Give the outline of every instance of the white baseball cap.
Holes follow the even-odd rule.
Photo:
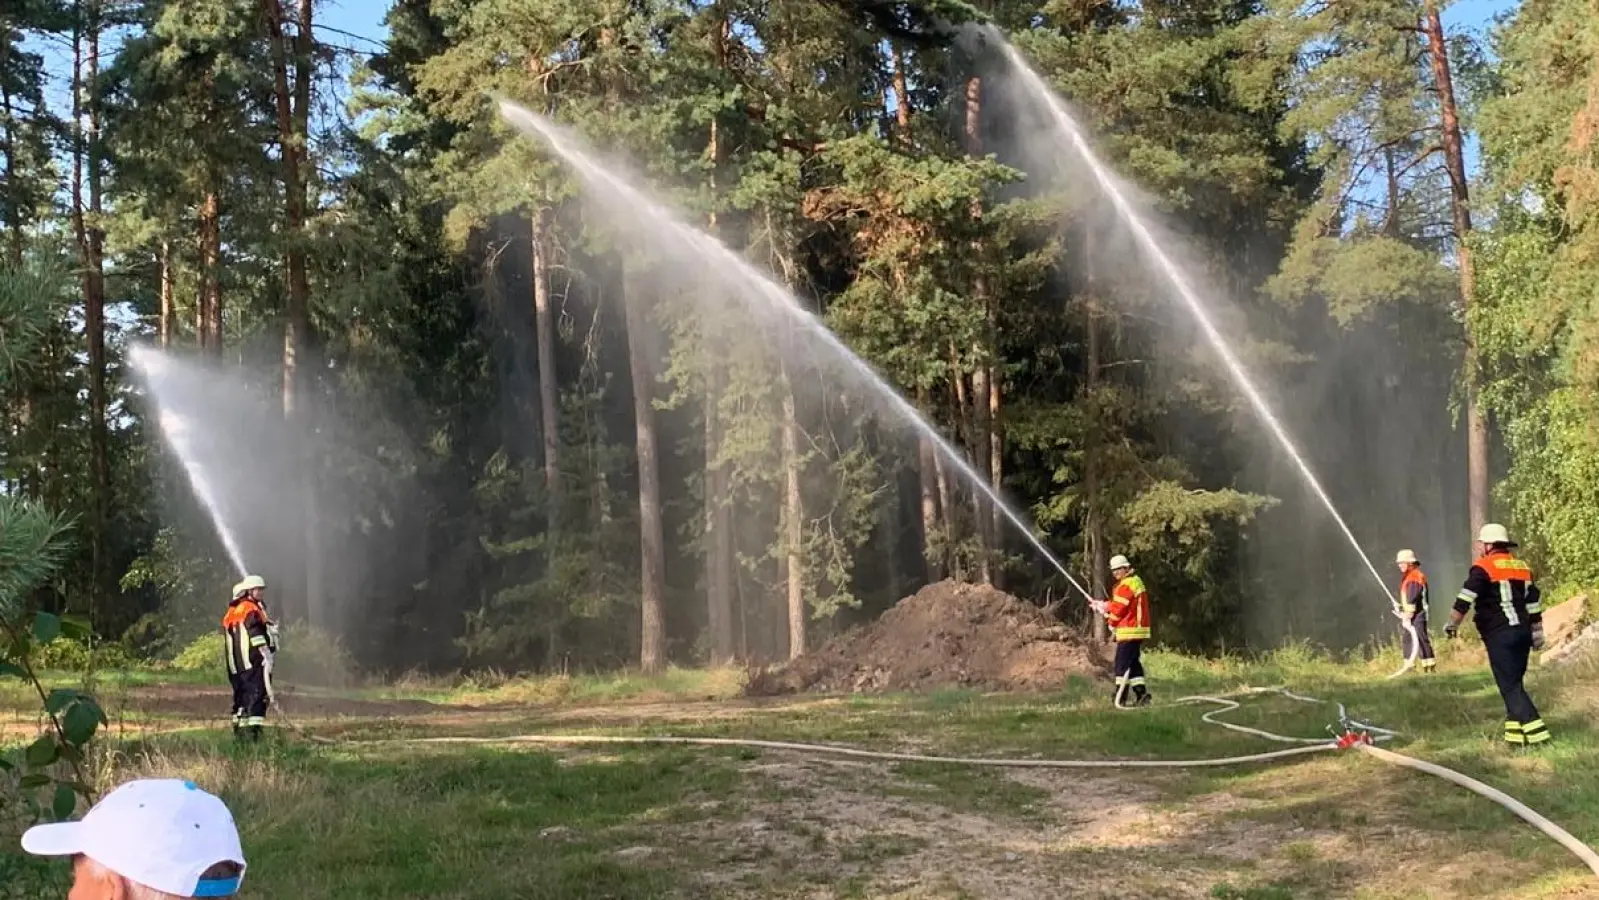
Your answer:
[[[223,801],[190,782],[176,779],[142,779],[125,783],[101,799],[80,821],[34,826],[21,837],[24,851],[38,856],[83,856],[140,885],[180,897],[223,897],[235,895],[242,884],[245,862],[234,819]],[[229,862],[239,865],[238,877],[206,880],[201,877],[216,864]]]

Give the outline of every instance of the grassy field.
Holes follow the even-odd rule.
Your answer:
[[[1202,707],[1172,703],[1180,696],[1275,684],[1345,703],[1351,714],[1403,732],[1393,748],[1461,770],[1518,797],[1588,842],[1599,842],[1599,663],[1536,674],[1532,688],[1557,739],[1535,753],[1515,755],[1497,742],[1502,710],[1479,652],[1457,644],[1438,675],[1384,681],[1394,659],[1340,666],[1305,650],[1284,650],[1263,661],[1205,661],[1154,653],[1148,665],[1159,705],[1139,711],[1110,711],[1106,685],[1082,681],[1048,696],[985,696],[957,690],[919,696],[739,700],[740,672],[674,671],[654,680],[628,676],[409,682],[340,692],[287,692],[282,705],[293,723],[259,748],[234,748],[224,730],[226,697],[216,685],[143,673],[101,673],[96,686],[116,718],[98,757],[103,783],[149,774],[188,776],[225,796],[241,821],[250,865],[245,897],[476,898],[1029,898],[1042,896],[1244,898],[1599,897],[1599,883],[1565,851],[1499,807],[1445,782],[1348,752],[1219,769],[1070,771],[881,762],[739,748],[421,744],[411,738],[556,733],[751,737],[990,757],[1180,759],[1255,753],[1278,746],[1201,723]],[[64,896],[65,868],[15,855],[14,824],[0,824],[0,898]],[[1282,732],[1317,737],[1333,720],[1332,708],[1261,696],[1225,718]],[[13,682],[0,685],[0,740],[22,741],[33,726],[26,697]]]

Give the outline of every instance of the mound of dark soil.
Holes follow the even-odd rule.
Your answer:
[[[828,693],[924,691],[947,687],[964,687],[998,691],[1036,691],[1057,688],[1073,675],[1102,676],[1110,672],[1104,654],[1060,623],[1051,611],[1026,603],[993,587],[946,581],[928,586],[900,602],[874,622],[845,633],[782,667],[753,675],[745,689],[746,696],[773,696],[808,692]]]

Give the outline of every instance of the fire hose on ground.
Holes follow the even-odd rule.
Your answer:
[[[1356,749],[1382,761],[1442,778],[1491,800],[1526,821],[1576,855],[1595,876],[1599,876],[1599,854],[1559,826],[1511,796],[1454,770],[1377,747],[1375,743],[1396,737],[1397,732],[1347,717],[1344,705],[1336,702],[1341,733],[1331,727],[1333,738],[1308,738],[1288,736],[1219,720],[1214,717],[1241,707],[1232,697],[1272,693],[1300,702],[1327,703],[1319,699],[1293,693],[1283,688],[1252,688],[1224,696],[1195,696],[1180,698],[1177,703],[1206,703],[1220,707],[1201,716],[1203,722],[1276,742],[1303,745],[1284,749],[1240,756],[1184,760],[1132,759],[1066,760],[1034,758],[1000,758],[962,757],[873,750],[836,745],[743,738],[553,734],[533,734],[498,737],[445,737],[380,739],[358,743],[457,744],[482,745],[524,744],[549,745],[610,744],[677,745],[754,748],[877,760],[1007,768],[1076,769],[1128,769],[1214,767],[1241,765],[1344,749]]]
[[[1218,758],[1178,760],[1149,759],[1062,760],[1058,759],[962,757],[875,750],[836,745],[759,739],[646,735],[529,734],[495,737],[456,736],[342,741],[312,735],[290,721],[281,708],[274,704],[284,722],[308,739],[323,744],[583,745],[587,744],[678,745],[763,749],[899,762],[914,762],[1002,768],[1071,769],[1140,769],[1222,767],[1249,764],[1352,748],[1384,762],[1409,768],[1447,780],[1497,803],[1570,851],[1599,878],[1599,854],[1561,827],[1504,792],[1454,770],[1375,746],[1399,733],[1348,717],[1344,704],[1334,702],[1340,725],[1329,727],[1331,738],[1309,738],[1289,736],[1220,720],[1214,717],[1241,708],[1233,697],[1274,694],[1300,702],[1321,704],[1329,702],[1278,688],[1247,688],[1224,696],[1189,696],[1175,701],[1180,704],[1203,703],[1219,707],[1200,717],[1205,723],[1280,743],[1301,745],[1280,750]]]

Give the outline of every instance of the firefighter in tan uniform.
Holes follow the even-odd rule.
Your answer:
[[[1397,554],[1396,563],[1402,575],[1395,614],[1401,623],[1408,622],[1413,630],[1401,628],[1402,649],[1405,661],[1415,659],[1426,673],[1436,672],[1436,659],[1429,632],[1429,588],[1426,576],[1415,553],[1406,548]]]

